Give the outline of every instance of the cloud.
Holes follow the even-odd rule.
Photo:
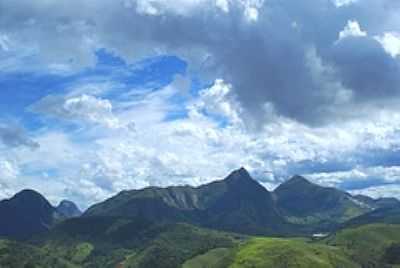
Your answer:
[[[232,85],[232,89],[243,108],[242,116],[249,125],[262,126],[267,119],[264,105],[268,105],[281,115],[311,125],[318,126],[336,120],[348,120],[355,116],[350,112],[354,104],[374,111],[397,96],[400,83],[398,78],[399,62],[386,53],[378,41],[366,34],[382,36],[385,32],[398,30],[397,15],[399,6],[394,0],[372,1],[332,1],[322,0],[297,3],[287,0],[283,1],[239,0],[231,1],[197,0],[185,1],[132,0],[120,2],[87,1],[83,4],[69,1],[66,8],[60,8],[64,1],[46,4],[40,1],[28,1],[22,5],[12,1],[2,1],[1,10],[7,10],[0,26],[17,44],[27,44],[41,60],[50,64],[66,64],[79,69],[96,63],[95,51],[101,47],[130,62],[150,56],[164,54],[177,55],[189,64],[189,70],[194,74],[201,74],[202,79],[210,83],[219,78]],[[328,76],[315,76],[309,57],[309,50],[314,50],[315,56],[326,70],[330,70]],[[337,100],[345,91],[352,96],[337,109]],[[335,84],[333,89],[320,90],[321,84]],[[370,105],[378,95],[380,100],[379,105]],[[376,82],[370,82],[371,73],[377,74]],[[339,45],[334,45],[339,35],[342,39]],[[364,37],[356,41],[348,36]],[[105,14],[102,10],[113,11]],[[397,109],[391,106],[386,109]]]
[[[0,140],[5,146],[13,148],[14,147],[24,146],[32,149],[36,149],[40,147],[39,143],[38,143],[30,138],[26,132],[26,130],[19,126],[15,124],[11,123],[10,124],[0,123]]]
[[[383,36],[379,36],[375,37],[376,40],[381,43],[386,52],[388,53],[394,58],[400,55],[400,34],[395,32],[388,32],[383,34]]]
[[[347,23],[347,24],[344,29],[340,32],[339,33],[339,40],[349,37],[363,37],[367,36],[367,32],[361,30],[361,28],[358,22],[354,20],[349,20]]]
[[[79,122],[86,122],[94,124],[98,124],[113,129],[121,128],[121,125],[119,121],[113,114],[111,102],[109,100],[97,98],[94,96],[83,94],[77,96],[65,97],[49,95],[31,106],[30,110],[37,113],[41,113],[46,115],[68,120],[71,120]]]
[[[10,40],[7,35],[1,34],[0,35],[0,48],[4,51],[9,51],[10,47]]]
[[[7,198],[15,194],[14,189],[15,184],[17,179],[20,174],[20,172],[19,168],[15,162],[10,160],[8,160],[2,157],[0,160],[0,200]]]
[[[17,178],[18,174],[19,176],[19,171],[18,167],[15,166],[15,164],[9,161],[2,159],[0,161],[0,178],[3,180],[11,180]]]
[[[400,199],[400,186],[399,184],[396,184],[392,185],[384,185],[373,187],[366,188],[361,190],[352,191],[352,194],[360,194],[370,196],[374,198],[393,197]]]
[[[240,105],[231,95],[232,90],[232,86],[225,83],[222,79],[217,79],[211,87],[204,89],[199,92],[199,97],[197,101],[192,104],[192,107],[190,107],[192,113],[201,113],[205,112],[210,116],[214,115],[223,117],[231,123],[241,123],[240,115],[241,109]]]
[[[359,0],[333,0],[334,4],[338,7],[340,7],[344,6],[349,5],[358,1]]]

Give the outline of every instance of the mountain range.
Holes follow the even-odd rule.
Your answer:
[[[354,196],[335,188],[323,187],[313,183],[302,177],[297,175],[283,183],[272,192],[269,191],[250,176],[246,169],[242,168],[233,172],[223,180],[217,181],[197,187],[185,186],[174,186],[165,188],[151,187],[139,190],[122,191],[109,199],[88,208],[83,214],[72,201],[63,200],[57,207],[53,207],[42,195],[32,190],[23,190],[10,199],[0,201],[0,215],[7,215],[0,223],[0,236],[19,238],[25,238],[35,234],[47,231],[58,221],[74,217],[109,217],[139,218],[151,222],[178,223],[187,223],[203,227],[226,231],[255,235],[288,235],[309,234],[317,232],[330,232],[345,222],[379,208],[390,208],[400,205],[400,201],[394,198],[380,199],[375,199],[365,196]]]
[[[184,186],[163,188],[152,187],[140,190],[124,191],[105,201],[90,207],[83,215],[84,217],[95,216],[140,217],[151,221],[184,222],[214,229],[250,234],[275,235],[289,235],[327,231],[331,231],[348,220],[378,208],[396,205],[400,204],[397,199],[377,200],[368,197],[354,196],[334,188],[323,187],[312,183],[304,178],[296,175],[271,192],[253,179],[245,169],[243,168],[232,172],[226,179],[197,187]]]
[[[400,235],[396,235],[400,227],[400,201],[393,198],[375,199],[365,196],[353,195],[335,188],[319,186],[296,174],[273,191],[269,191],[250,176],[243,167],[233,172],[224,179],[196,187],[187,186],[159,187],[123,191],[108,199],[92,206],[82,213],[73,202],[64,200],[55,208],[40,194],[31,190],[21,191],[11,198],[0,202],[0,237],[7,240],[0,240],[0,267],[51,267],[183,267],[187,268],[198,267],[220,268],[230,267],[396,267],[384,265],[397,260],[396,253],[400,246]],[[363,248],[374,247],[373,239],[379,239],[379,252],[370,256],[363,255]],[[368,244],[362,244],[362,237],[369,237]],[[360,247],[349,246],[360,241]],[[365,266],[365,257],[372,266]],[[289,237],[305,237],[300,240]],[[311,237],[318,233],[317,239]]]

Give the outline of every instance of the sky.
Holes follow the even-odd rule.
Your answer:
[[[0,198],[8,198],[20,190],[30,188],[42,192],[53,204],[68,198],[84,208],[126,189],[136,189],[149,186],[198,185],[225,177],[233,170],[243,166],[263,185],[270,190],[297,173],[323,186],[333,186],[355,194],[365,194],[375,197],[392,196],[400,198],[400,3],[395,0],[119,0],[0,0]]]

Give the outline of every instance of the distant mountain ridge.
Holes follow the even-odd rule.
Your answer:
[[[39,234],[48,231],[53,224],[60,220],[70,218],[70,215],[60,210],[63,206],[57,208],[52,206],[47,199],[37,192],[33,190],[23,190],[12,197],[12,198],[0,201],[0,237],[8,237],[18,239],[25,239],[30,237],[35,234]],[[68,201],[70,205],[74,203]]]
[[[208,228],[219,230],[254,235],[294,235],[311,234],[317,232],[329,232],[338,228],[349,220],[367,217],[382,208],[386,209],[400,205],[400,201],[393,198],[374,199],[369,197],[360,195],[354,196],[334,188],[319,186],[298,175],[294,176],[276,188],[272,193],[250,176],[246,169],[242,168],[234,171],[224,179],[197,187],[185,186],[174,186],[165,188],[151,187],[139,190],[124,191],[104,201],[94,205],[82,214],[78,207],[72,202],[64,200],[57,207],[53,207],[41,194],[31,190],[24,190],[7,200],[0,201],[0,237],[7,237],[23,239],[39,233],[46,232],[57,222],[73,217],[94,217],[99,218],[106,217],[140,219],[147,222],[166,223],[186,223]]]
[[[322,231],[331,229],[340,224],[354,217],[356,217],[371,210],[371,206],[356,199],[348,193],[331,187],[323,187],[313,183],[300,176],[296,175],[276,188],[274,192],[276,199],[276,204],[281,213],[287,218],[289,222],[309,226],[314,226]]]
[[[394,198],[379,198],[375,199],[368,196],[362,195],[356,195],[352,197],[356,198],[355,199],[360,201],[374,209],[376,209],[384,207],[391,207],[398,206],[400,205],[400,201],[398,199]]]
[[[82,215],[82,211],[78,208],[76,204],[71,201],[67,200],[62,200],[56,208],[56,211],[60,214],[64,216],[66,218],[78,217]]]
[[[274,191],[270,192],[250,176],[246,169],[242,168],[233,172],[223,180],[214,182],[197,187],[183,186],[163,188],[151,187],[140,190],[124,191],[105,201],[90,207],[83,215],[84,217],[97,216],[130,217],[141,217],[152,221],[183,222],[221,230],[250,234],[277,234],[281,235],[305,233],[310,233],[318,231],[330,231],[348,220],[393,202],[388,200],[384,202],[372,199],[364,201],[338,189],[320,186],[309,181],[303,177],[297,175],[283,183]]]
[[[187,222],[206,227],[236,232],[255,234],[269,234],[285,232],[286,222],[279,214],[274,204],[272,194],[252,178],[245,169],[242,168],[231,173],[226,179],[197,187],[184,186],[163,188],[152,187],[140,190],[124,191],[113,197],[103,202],[90,207],[83,215],[84,217],[95,216],[134,217],[142,217],[148,220],[171,222]]]

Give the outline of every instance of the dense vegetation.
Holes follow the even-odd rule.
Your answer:
[[[119,264],[123,267],[177,267],[181,265],[187,260],[216,248],[224,247],[231,248],[246,238],[245,236],[229,234],[212,230],[204,229],[186,224],[152,224],[146,221],[125,218],[97,217],[84,217],[69,220],[59,225],[47,236],[36,240],[36,244],[45,252],[62,259],[67,259],[79,267],[115,267]]]
[[[25,268],[39,268],[46,267],[69,268],[77,268],[77,267],[65,259],[57,257],[53,253],[49,253],[37,247],[24,243],[17,242],[5,240],[0,240],[0,267]]]

